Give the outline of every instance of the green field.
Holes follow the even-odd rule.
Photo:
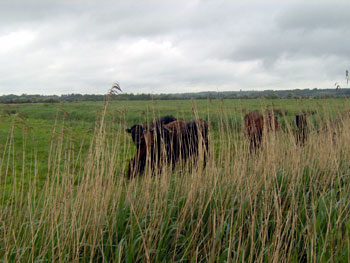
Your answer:
[[[88,102],[53,104],[30,104],[0,105],[0,262],[239,262],[350,262],[350,119],[345,117],[350,109],[350,101],[346,99],[268,100],[247,100],[110,101],[106,109],[103,102]],[[210,157],[205,166],[195,167],[189,164],[171,171],[167,166],[155,178],[148,169],[145,175],[129,181],[125,177],[128,160],[135,154],[135,147],[125,129],[136,123],[145,123],[163,115],[173,115],[179,119],[191,120],[199,118],[207,120],[210,128]],[[242,129],[244,115],[255,109],[263,113],[266,109],[273,110],[278,117],[282,128],[279,132],[266,135],[262,149],[257,154],[250,154],[248,144]],[[295,144],[295,115],[303,112],[308,116],[309,139],[303,148]]]
[[[263,112],[265,108],[273,109],[279,118],[284,130],[286,121],[295,129],[294,119],[296,114],[303,112],[309,113],[316,127],[322,118],[328,118],[335,119],[343,111],[350,108],[348,99],[292,100],[262,100],[202,100],[192,101],[188,100],[170,101],[111,101],[108,106],[106,114],[106,124],[116,130],[122,126],[123,130],[137,123],[147,123],[160,116],[172,115],[180,119],[190,120],[201,118],[208,121],[214,133],[219,132],[219,124],[225,122],[237,133],[241,132],[243,115],[255,109]],[[4,146],[13,127],[13,141],[16,149],[22,151],[24,137],[25,141],[26,152],[30,153],[35,150],[37,155],[41,177],[45,178],[47,169],[47,158],[51,141],[54,135],[52,127],[56,127],[56,133],[64,129],[65,138],[71,140],[76,147],[89,140],[94,133],[96,122],[103,113],[103,102],[79,102],[81,103],[45,104],[15,104],[0,105],[1,122],[0,129],[0,151]],[[131,146],[128,156],[132,156],[135,151]],[[130,136],[125,134],[129,149]],[[26,163],[32,157],[26,155]],[[21,167],[21,162],[17,162],[15,166]],[[20,153],[16,153],[19,159]],[[215,135],[214,139],[219,138]],[[320,114],[312,114],[316,112]]]

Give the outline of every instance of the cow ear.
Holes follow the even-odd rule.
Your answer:
[[[131,133],[131,129],[127,129],[125,130],[127,133]]]

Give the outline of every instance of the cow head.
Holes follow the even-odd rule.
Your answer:
[[[134,142],[136,146],[140,146],[144,141],[144,135],[143,137],[144,129],[142,125],[136,124],[137,125],[133,125],[130,129],[126,129],[126,132],[131,134],[133,142]]]

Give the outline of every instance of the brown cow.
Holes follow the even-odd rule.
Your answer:
[[[258,111],[254,111],[245,115],[244,119],[245,129],[246,137],[247,135],[250,145],[250,152],[251,152],[256,149],[259,148],[262,140],[263,129],[264,125],[264,120],[263,115],[261,115]]]
[[[250,152],[252,152],[259,148],[260,148],[265,124],[266,123],[266,131],[269,132],[267,131],[279,130],[278,117],[271,112],[272,111],[267,111],[265,115],[266,122],[265,123],[264,120],[264,116],[257,111],[253,111],[245,115],[244,119],[245,129],[246,136],[247,136],[249,141],[250,147]]]
[[[164,124],[164,129],[165,129],[171,133],[173,133],[177,130],[178,130],[182,127],[183,127],[188,123],[184,120],[178,120],[174,121],[165,125]]]

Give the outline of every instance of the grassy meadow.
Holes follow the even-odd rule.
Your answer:
[[[346,99],[259,100],[135,101],[84,102],[77,103],[0,105],[0,262],[350,262],[350,120],[348,116],[350,101]],[[203,166],[204,159],[199,156],[198,167],[188,164],[172,170],[165,166],[156,177],[149,170],[142,176],[129,181],[125,176],[128,160],[133,157],[136,149],[125,129],[136,123],[146,123],[157,117],[170,114],[184,120],[204,119],[209,123],[210,135],[209,158]],[[243,116],[253,110],[264,111],[271,108],[279,119],[282,130],[264,135],[262,150],[250,155],[248,144],[243,132]],[[295,144],[295,114],[307,113],[309,138],[303,147]]]

